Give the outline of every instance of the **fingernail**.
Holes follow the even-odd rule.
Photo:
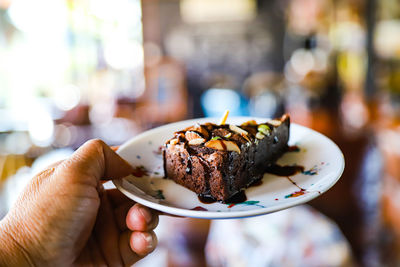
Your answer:
[[[146,247],[148,250],[152,249],[154,245],[153,242],[153,238],[151,234],[149,233],[142,233],[142,236],[146,243],[147,244]]]
[[[146,208],[143,207],[139,208],[139,210],[144,218],[145,218],[146,223],[148,224],[150,223],[152,219],[152,215],[150,211]]]

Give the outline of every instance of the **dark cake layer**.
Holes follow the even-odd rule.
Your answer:
[[[175,133],[175,137],[166,142],[163,151],[165,176],[201,195],[208,196],[224,202],[254,182],[262,178],[266,168],[272,164],[287,150],[290,122],[289,116],[285,115],[279,119],[268,121],[262,124],[256,124],[253,120],[239,126],[229,125],[218,125],[212,124],[196,125]]]

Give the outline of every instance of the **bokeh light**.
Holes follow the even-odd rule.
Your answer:
[[[62,87],[55,92],[54,101],[57,107],[65,111],[71,110],[73,108],[78,105],[81,97],[80,93],[80,89],[77,86],[73,85],[67,85]]]
[[[52,141],[54,128],[54,124],[51,116],[47,110],[39,106],[30,111],[28,124],[28,128],[29,134],[34,144],[40,146],[46,146],[50,145]]]
[[[213,88],[215,89],[210,89],[203,94],[201,101],[202,105],[207,116],[216,117],[220,116],[225,110],[229,109],[231,115],[240,114],[240,97],[238,93],[232,90],[228,89],[219,89]]]

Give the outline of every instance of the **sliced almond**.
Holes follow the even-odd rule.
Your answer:
[[[265,135],[260,132],[257,132],[256,137],[255,135],[256,138],[261,140],[261,139],[265,138]]]
[[[248,132],[235,125],[231,124],[229,125],[229,129],[241,135],[242,134],[248,135]]]
[[[273,119],[274,120],[267,120],[267,123],[272,125],[276,127],[280,126],[282,123],[282,121]]]
[[[172,145],[176,145],[179,141],[178,139],[171,139],[169,143]]]
[[[284,114],[280,119],[280,121],[284,122],[286,120],[290,119],[290,116],[288,114]]]
[[[198,139],[193,139],[188,142],[189,145],[199,145],[205,142],[206,140],[203,138],[196,138]]]
[[[202,139],[202,136],[201,136],[197,133],[193,131],[187,131],[185,134],[185,138],[189,141],[196,139]]]
[[[240,150],[236,143],[235,143],[231,141],[221,140],[211,140],[206,143],[205,144],[206,147],[212,148],[218,150],[229,151],[233,151],[238,153],[239,154],[240,154]]]
[[[203,135],[203,137],[207,139],[209,136],[208,131],[202,126],[197,124],[197,125],[192,126],[187,128],[187,129],[184,130],[189,131],[195,131]]]
[[[231,151],[238,152],[236,153],[240,154],[240,149],[236,143],[235,142],[223,140],[223,142],[224,142],[226,146],[226,150]]]
[[[205,144],[206,147],[212,148],[218,150],[225,150],[225,149],[222,143],[222,140],[211,140],[206,143]]]
[[[265,124],[259,124],[257,128],[258,132],[262,133],[263,135],[270,136],[271,132],[271,127]]]
[[[254,120],[251,120],[247,121],[241,124],[241,126],[253,126],[257,125],[257,122]]]

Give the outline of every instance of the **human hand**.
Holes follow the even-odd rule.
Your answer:
[[[157,239],[152,230],[158,225],[158,215],[147,208],[133,202],[116,190],[104,190],[101,179],[120,178],[132,173],[132,167],[122,159],[104,143],[98,140],[92,140],[82,146],[71,157],[40,173],[33,178],[8,214],[0,223],[0,266],[62,266],[79,265],[122,266],[131,265],[155,249]]]

